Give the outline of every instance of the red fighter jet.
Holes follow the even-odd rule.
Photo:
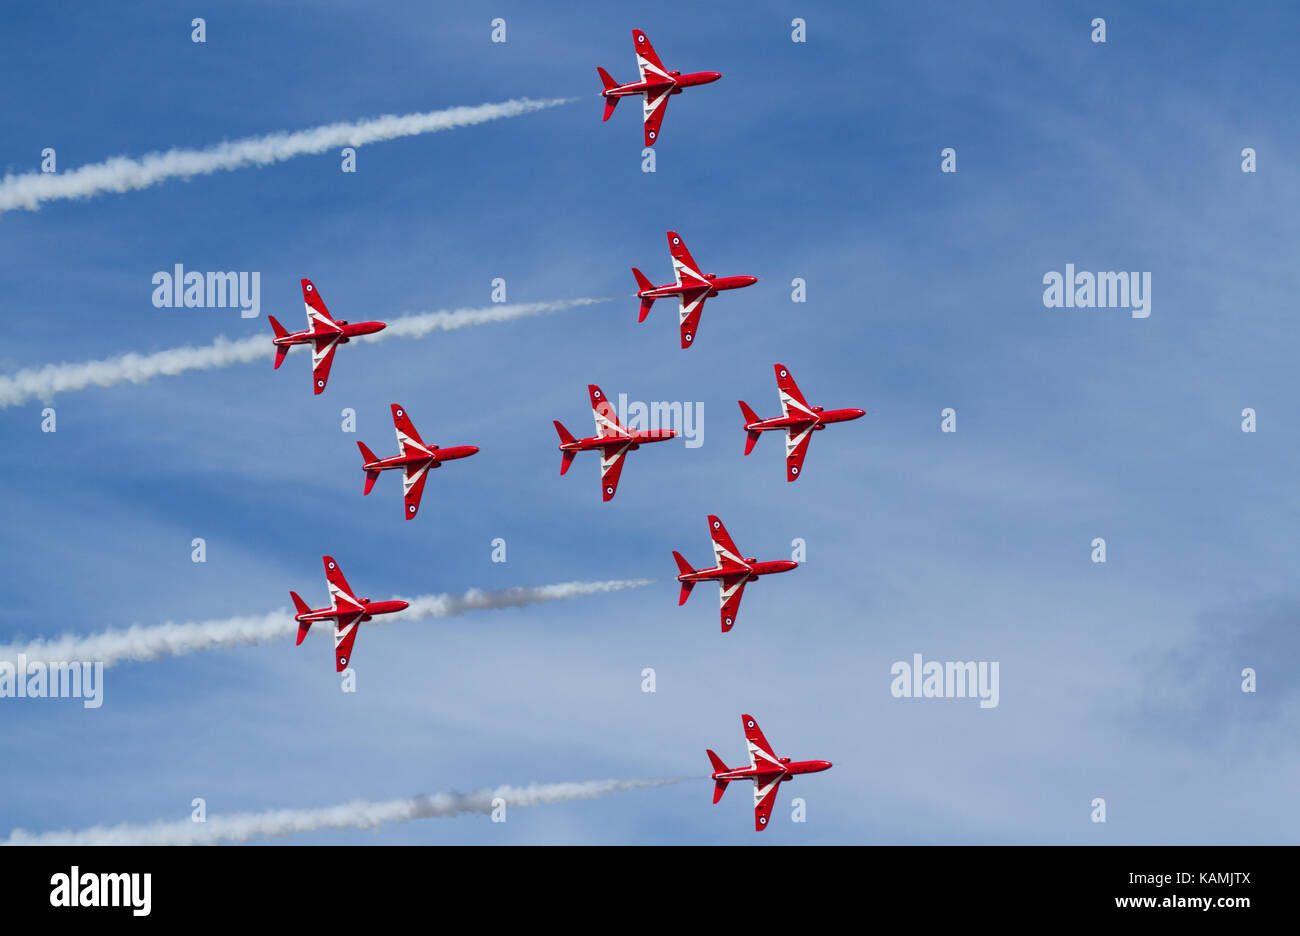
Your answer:
[[[678,606],[685,604],[695,583],[715,579],[720,585],[721,629],[724,634],[733,628],[745,585],[763,575],[785,572],[796,568],[798,563],[792,560],[756,561],[753,557],[743,558],[718,517],[710,515],[708,519],[717,566],[707,569],[694,570],[683,556],[674,550],[673,555],[681,572],[676,579],[682,583]]]
[[[603,68],[597,68],[604,87],[601,93],[605,100],[603,121],[608,121],[621,96],[643,96],[643,113],[645,146],[652,146],[657,141],[666,110],[668,98],[686,88],[714,82],[723,76],[717,72],[702,72],[683,75],[680,71],[668,71],[661,62],[644,32],[634,28],[633,35],[640,80],[620,86]]]
[[[622,426],[615,410],[598,386],[591,384],[588,388],[597,433],[595,437],[576,439],[557,419],[553,422],[559,436],[562,459],[560,474],[565,475],[579,451],[601,450],[601,481],[603,501],[608,502],[615,496],[626,452],[639,449],[640,445],[676,438],[677,432],[671,429],[633,430]]]
[[[752,275],[723,277],[702,273],[677,232],[667,231],[676,282],[657,287],[637,268],[632,269],[638,285],[638,296],[641,300],[638,322],[644,322],[655,300],[674,296],[678,298],[682,349],[690,347],[696,334],[705,300],[718,295],[720,291],[747,287],[757,282],[757,277]]]
[[[299,344],[312,344],[313,377],[314,393],[319,396],[325,389],[337,345],[348,343],[352,337],[375,333],[387,327],[383,321],[352,323],[333,319],[311,281],[305,278],[301,280],[308,323],[308,328],[303,332],[290,333],[272,316],[267,315],[275,335],[273,342],[277,350],[273,368],[278,370],[291,346]]]
[[[472,456],[480,450],[475,445],[444,448],[423,443],[401,404],[392,404],[391,408],[400,452],[397,456],[380,459],[362,442],[356,442],[363,458],[363,469],[366,474],[363,495],[369,495],[381,471],[393,469],[404,469],[403,482],[405,506],[405,515],[408,520],[416,516],[429,471],[440,467],[443,462]]]
[[[744,418],[747,437],[744,454],[750,454],[763,431],[784,430],[786,435],[787,482],[795,482],[799,477],[813,431],[823,430],[827,425],[857,419],[865,415],[865,410],[853,408],[826,411],[820,406],[810,406],[804,398],[789,371],[783,364],[774,364],[783,414],[780,418],[760,419],[744,401],[738,401]]]
[[[716,753],[710,749],[706,752],[715,771],[711,775],[715,783],[713,803],[717,804],[722,797],[729,781],[750,779],[754,781],[755,825],[756,831],[763,831],[767,826],[781,782],[789,782],[796,775],[824,771],[832,766],[831,762],[822,760],[793,762],[787,757],[777,757],[752,716],[745,713],[742,717],[750,761],[749,768],[729,769]]]
[[[368,598],[357,599],[334,559],[326,554],[323,559],[331,602],[330,607],[314,610],[295,592],[291,591],[290,595],[297,611],[295,618],[299,625],[296,644],[301,645],[313,622],[327,620],[335,621],[335,650],[337,673],[347,668],[358,624],[370,620],[375,615],[397,612],[408,608],[408,602],[397,600],[373,602]]]

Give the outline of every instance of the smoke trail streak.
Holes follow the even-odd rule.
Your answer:
[[[30,173],[5,176],[0,182],[0,214],[17,209],[36,210],[43,203],[54,200],[86,198],[108,192],[122,193],[147,188],[167,180],[272,164],[341,147],[361,145],[479,124],[502,118],[508,118],[567,103],[574,99],[518,99],[505,102],[403,115],[386,115],[363,121],[325,125],[294,132],[279,132],[259,137],[224,142],[202,150],[176,149],[151,153],[140,158],[116,157],[64,173]]]
[[[109,387],[126,382],[140,384],[161,376],[174,376],[190,370],[203,370],[272,358],[274,349],[268,333],[232,341],[219,336],[212,344],[200,347],[180,347],[145,355],[129,353],[97,361],[51,364],[0,377],[0,408],[21,404],[34,398],[48,403],[56,393],[85,389],[90,386]],[[419,338],[436,331],[448,331],[475,325],[496,323],[610,301],[606,298],[580,298],[545,302],[505,304],[486,307],[436,311],[400,317],[390,321],[384,331],[352,339],[359,342],[372,343],[391,337]]]
[[[15,829],[2,845],[211,845],[226,842],[245,842],[262,837],[283,837],[326,829],[377,829],[386,824],[474,813],[491,814],[494,800],[499,797],[510,807],[525,807],[592,799],[619,792],[658,787],[680,782],[690,778],[657,779],[609,780],[499,787],[467,793],[439,793],[378,802],[356,800],[328,807],[210,816],[204,824],[186,820],[138,825],[96,826],[88,829],[35,833]]]
[[[206,650],[248,646],[290,638],[298,629],[291,610],[284,608],[267,614],[198,622],[170,623],[148,626],[139,625],[88,635],[68,635],[21,644],[0,645],[0,660],[15,661],[21,653],[30,661],[52,662],[97,661],[109,666],[124,661],[152,661],[167,656]],[[440,594],[411,597],[409,609],[373,619],[370,624],[454,617],[469,611],[513,608],[650,585],[650,579],[566,583],[468,591],[461,594]],[[329,622],[312,630],[309,637],[331,632]]]

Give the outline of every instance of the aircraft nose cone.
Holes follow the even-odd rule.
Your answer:
[[[751,285],[755,284],[759,279],[755,276],[745,276],[741,278],[745,286]]]
[[[718,80],[723,77],[722,73],[716,72],[708,72],[704,73],[704,83],[710,83]]]
[[[862,417],[866,415],[866,411],[862,409],[855,408],[850,410],[851,415],[850,418],[854,419]]]
[[[466,455],[471,456],[478,453],[481,449],[477,446],[471,446],[466,447],[467,450]]]

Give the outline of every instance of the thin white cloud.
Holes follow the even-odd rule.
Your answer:
[[[592,799],[620,792],[658,787],[679,782],[689,778],[669,778],[590,781],[496,787],[468,793],[440,793],[376,802],[357,800],[321,808],[287,809],[209,817],[203,823],[185,820],[136,825],[97,826],[82,830],[69,830],[34,834],[16,829],[2,845],[212,845],[226,842],[237,843],[268,837],[283,837],[326,829],[377,829],[385,825],[427,818],[492,813],[498,799],[509,809]]]
[[[116,157],[63,173],[30,173],[6,176],[0,180],[0,214],[17,209],[36,210],[42,203],[58,200],[87,198],[108,192],[122,193],[147,188],[168,180],[282,162],[301,155],[320,153],[340,147],[361,145],[468,126],[516,116],[567,103],[573,99],[525,99],[403,115],[386,115],[363,121],[330,124],[299,131],[289,131],[225,142],[200,150],[173,149],[136,158]]]
[[[152,661],[167,656],[205,650],[231,648],[287,639],[298,631],[292,612],[287,607],[265,614],[196,622],[167,622],[157,625],[135,626],[87,635],[68,635],[26,643],[0,646],[0,660],[17,661],[20,654],[28,661],[58,662],[77,661],[102,662],[106,667],[124,661]],[[371,620],[370,624],[460,616],[468,611],[502,609],[570,599],[649,585],[652,580],[638,579],[583,582],[579,581],[540,586],[525,586],[420,596],[408,599],[410,608]],[[311,630],[309,636],[331,632],[328,625]]]
[[[174,348],[149,354],[129,353],[96,361],[50,364],[0,377],[0,409],[35,399],[48,403],[55,394],[95,387],[109,387],[123,383],[143,383],[161,376],[173,376],[192,370],[203,370],[273,358],[272,336],[268,333],[232,341],[220,336],[207,346]],[[493,305],[485,307],[437,311],[400,317],[390,321],[384,331],[352,339],[362,343],[374,343],[394,337],[420,338],[436,331],[447,331],[476,325],[496,323],[605,302],[607,298],[579,298],[567,300]]]

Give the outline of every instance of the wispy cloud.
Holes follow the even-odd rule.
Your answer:
[[[209,817],[205,823],[184,820],[137,825],[126,824],[33,834],[16,829],[3,844],[8,845],[204,845],[247,841],[267,837],[283,837],[325,829],[376,829],[386,824],[466,814],[490,814],[499,798],[509,809],[592,799],[620,792],[658,787],[680,782],[685,778],[586,781],[522,786],[503,786],[466,793],[439,793],[377,802],[357,800],[326,807],[302,809],[287,809]]]
[[[49,402],[55,394],[92,387],[109,387],[123,383],[143,383],[161,376],[174,376],[188,371],[211,369],[272,358],[274,349],[268,333],[232,341],[220,336],[207,346],[173,348],[149,354],[128,353],[96,361],[50,364],[0,377],[0,409],[36,399]],[[608,298],[578,298],[567,300],[493,305],[486,307],[436,311],[400,317],[390,321],[384,331],[356,338],[353,342],[374,343],[396,337],[419,338],[436,331],[448,331],[470,326],[497,323],[605,302]]]
[[[572,99],[525,99],[403,115],[386,115],[362,121],[330,124],[299,131],[287,131],[222,143],[202,150],[175,149],[152,153],[139,158],[116,157],[64,173],[31,173],[5,176],[0,182],[0,213],[20,209],[35,210],[48,201],[91,197],[108,192],[120,193],[147,188],[167,180],[271,164],[340,147],[361,145],[468,126],[521,115],[567,103]]]
[[[90,635],[69,635],[0,647],[0,660],[16,661],[21,653],[29,661],[98,661],[107,666],[124,661],[152,661],[167,656],[205,650],[255,645],[296,635],[297,625],[290,610],[284,608],[265,614],[196,622],[174,622],[112,630]],[[370,624],[460,616],[468,611],[502,609],[570,599],[649,585],[651,580],[639,579],[584,582],[578,581],[541,586],[525,586],[420,596],[407,599],[411,605],[406,610],[374,619]]]

